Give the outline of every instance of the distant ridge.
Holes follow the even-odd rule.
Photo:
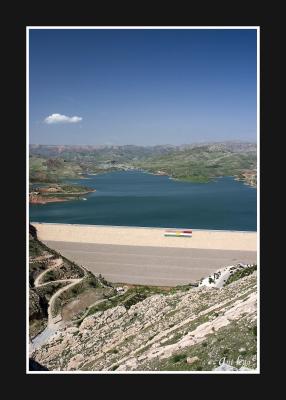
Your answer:
[[[138,169],[158,175],[167,175],[177,179],[198,182],[207,182],[215,177],[226,176],[232,176],[256,186],[257,147],[256,143],[239,141],[227,141],[223,142],[216,142],[185,144],[178,146],[168,144],[152,146],[122,145],[50,145],[30,144],[30,181],[53,182],[65,178],[74,178],[85,173],[98,173],[116,170]]]
[[[236,141],[225,141],[219,142],[202,142],[178,145],[164,144],[150,146],[146,145],[145,146],[128,144],[124,145],[56,145],[34,144],[30,144],[29,148],[31,155],[56,156],[66,152],[89,152],[93,151],[97,152],[109,150],[118,150],[148,153],[148,155],[159,153],[163,153],[171,151],[177,151],[199,147],[203,147],[206,146],[215,149],[226,149],[234,152],[251,151],[256,151],[257,147],[256,143],[252,142]]]

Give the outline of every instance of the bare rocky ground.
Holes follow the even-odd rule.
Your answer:
[[[130,306],[120,304],[88,316],[73,326],[64,328],[55,333],[47,342],[33,352],[32,358],[50,370],[124,371],[189,370],[214,370],[224,363],[256,370],[256,292],[257,278],[255,270],[252,274],[237,280],[221,288],[209,287],[188,287],[184,289],[154,294]]]

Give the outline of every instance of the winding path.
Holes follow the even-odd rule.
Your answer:
[[[82,278],[52,280],[47,282],[41,283],[43,276],[50,271],[63,265],[63,259],[60,257],[53,260],[53,263],[51,267],[45,270],[38,275],[34,283],[35,287],[40,287],[45,286],[51,283],[60,283],[69,282],[69,284],[58,290],[52,295],[49,301],[48,306],[48,323],[47,328],[53,328],[55,324],[62,320],[61,313],[60,313],[54,317],[52,315],[52,311],[54,303],[58,296],[66,290],[69,289],[80,282],[85,278],[86,274],[86,270],[80,266],[84,273]]]
[[[53,269],[54,269],[62,265],[63,263],[63,262],[62,258],[59,258],[52,260],[53,265],[49,268],[40,273],[37,277],[34,282],[35,287],[42,286],[42,284],[40,282],[45,274]],[[47,282],[45,283],[49,283],[51,282]]]
[[[78,265],[84,273],[82,278],[67,279],[63,279],[53,280],[41,283],[44,275],[50,271],[63,265],[63,261],[62,257],[58,257],[58,258],[51,260],[52,265],[38,275],[34,282],[34,287],[42,287],[52,283],[59,283],[68,282],[69,284],[61,288],[54,293],[51,297],[48,304],[48,319],[47,326],[42,332],[32,339],[29,345],[31,353],[38,347],[44,344],[56,331],[60,329],[66,325],[62,320],[62,316],[60,311],[54,318],[52,315],[52,311],[54,303],[58,297],[60,295],[66,290],[67,290],[81,282],[87,275],[87,271],[82,265]],[[103,287],[106,287],[102,281],[98,279],[99,284]],[[92,306],[103,301],[107,301],[104,299],[92,304]],[[50,256],[47,256],[46,259],[50,259]],[[87,311],[88,313],[89,307]]]

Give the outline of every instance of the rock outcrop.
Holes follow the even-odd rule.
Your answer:
[[[256,272],[220,289],[208,287],[192,288],[186,291],[179,291],[169,294],[158,294],[150,296],[127,309],[121,305],[94,314],[85,318],[80,325],[61,329],[41,347],[34,351],[33,358],[51,370],[107,370],[111,371],[177,369],[213,369],[220,366],[217,361],[227,353],[233,357],[238,357],[243,344],[245,358],[249,362],[250,368],[255,368],[256,364],[255,344],[256,340]]]
[[[47,301],[45,301],[44,297],[40,296],[37,292],[36,289],[30,288],[29,293],[29,320],[45,318],[47,317],[47,309],[48,305]]]

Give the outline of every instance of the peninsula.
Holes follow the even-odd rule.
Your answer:
[[[83,195],[96,191],[96,190],[88,187],[76,185],[54,184],[49,184],[39,187],[34,187],[30,190],[29,197],[29,202],[32,204],[44,204],[54,202],[62,202],[74,200],[78,199],[82,199]]]

